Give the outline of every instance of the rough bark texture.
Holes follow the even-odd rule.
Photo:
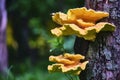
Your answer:
[[[114,24],[115,26],[116,24],[116,31],[112,33],[111,32],[107,32],[101,33],[98,34],[96,39],[95,42],[90,42],[89,47],[89,49],[87,53],[87,56],[86,56],[89,61],[88,67],[87,67],[86,71],[85,71],[80,75],[80,79],[83,80],[120,80],[120,0],[86,0],[85,4],[87,8],[91,8],[95,10],[97,10],[106,11],[110,13],[110,17],[105,21],[107,21]],[[78,45],[80,45],[79,43]]]
[[[6,74],[7,64],[8,66],[7,61],[7,53],[6,40],[6,28],[7,18],[7,14],[5,8],[5,0],[0,0],[0,73],[5,74]]]

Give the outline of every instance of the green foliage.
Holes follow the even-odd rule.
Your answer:
[[[48,41],[50,45],[50,49],[51,47],[50,52],[51,53],[55,55],[56,53],[56,55],[66,52],[71,52],[72,53],[73,52],[73,48],[74,44],[75,36],[69,36],[65,37],[59,37],[55,38],[55,37],[51,39]]]
[[[64,80],[68,77],[64,77],[66,76],[60,73],[49,74],[46,68],[47,68],[48,61],[44,60],[39,63],[39,64],[32,66],[31,67],[30,60],[28,60],[23,63],[11,66],[7,71],[8,74],[7,77],[3,76],[0,76],[0,80]]]
[[[48,41],[50,45],[51,49],[50,48],[50,53],[54,54],[58,54],[57,55],[64,52],[65,50],[63,44],[64,44],[64,40],[63,37],[58,37],[60,38],[54,38]]]
[[[60,74],[51,74],[53,75],[46,73],[48,72],[44,72],[39,70],[39,73],[38,71],[27,73],[26,73],[22,76],[17,77],[16,80],[65,80],[65,78],[62,74],[58,73]]]
[[[37,70],[30,71],[26,72],[23,74],[16,76],[15,76],[11,73],[10,72],[7,78],[4,77],[0,78],[0,80],[65,80],[66,78],[63,74],[59,73],[50,74],[46,71],[37,69]]]

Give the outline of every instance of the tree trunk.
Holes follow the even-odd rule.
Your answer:
[[[110,15],[108,19],[107,20],[108,22],[113,23],[116,27],[116,28],[115,32],[112,33],[108,32],[100,33],[98,34],[96,39],[95,42],[90,42],[89,44],[89,48],[87,53],[86,56],[88,61],[89,59],[89,63],[87,69],[81,73],[80,78],[82,80],[120,80],[120,34],[119,36],[120,32],[120,0],[86,0],[85,5],[88,9],[91,8],[95,10],[105,11],[109,12]],[[75,42],[76,45],[80,45],[81,44],[76,44],[79,42]],[[78,51],[77,52],[81,53],[82,52]],[[88,45],[85,46],[87,47]],[[87,40],[86,42],[88,42]],[[88,48],[84,48],[86,49]],[[74,51],[76,52],[76,50]]]
[[[7,64],[8,66],[7,59],[7,53],[6,40],[6,28],[7,18],[7,14],[5,8],[5,0],[0,0],[0,73],[5,74],[6,74]]]

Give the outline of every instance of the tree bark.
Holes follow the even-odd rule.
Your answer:
[[[80,79],[83,80],[120,80],[120,34],[119,36],[120,32],[120,0],[86,0],[85,3],[85,5],[88,9],[91,8],[95,10],[105,11],[109,13],[110,15],[108,19],[105,21],[107,21],[114,24],[116,27],[116,28],[115,32],[111,33],[112,32],[106,32],[102,33],[104,32],[98,34],[96,39],[95,42],[90,42],[89,44],[89,48],[87,53],[86,56],[88,61],[89,59],[89,64],[86,66],[88,66],[86,70],[82,72],[81,76],[80,74]],[[76,41],[75,43],[77,44]],[[87,44],[86,47],[88,46]],[[78,45],[80,45],[79,43]],[[80,51],[79,53],[81,53]]]
[[[6,40],[6,30],[7,18],[7,14],[5,8],[5,0],[0,0],[0,73],[5,74],[6,74],[6,70],[8,65],[7,61],[8,63],[7,58],[7,53]]]

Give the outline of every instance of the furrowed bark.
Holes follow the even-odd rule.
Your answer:
[[[86,55],[87,59],[88,61],[89,59],[89,63],[87,69],[81,74],[80,75],[80,79],[83,80],[120,80],[120,0],[86,0],[85,3],[85,5],[88,9],[91,8],[95,10],[97,10],[109,12],[110,16],[109,17],[106,21],[107,21],[114,24],[116,27],[116,28],[115,32],[111,33],[113,32],[104,32],[104,33],[102,32],[98,34],[96,39],[95,42],[90,42],[89,47],[89,49]],[[79,43],[78,45],[80,45]],[[80,51],[79,53],[81,53]]]

